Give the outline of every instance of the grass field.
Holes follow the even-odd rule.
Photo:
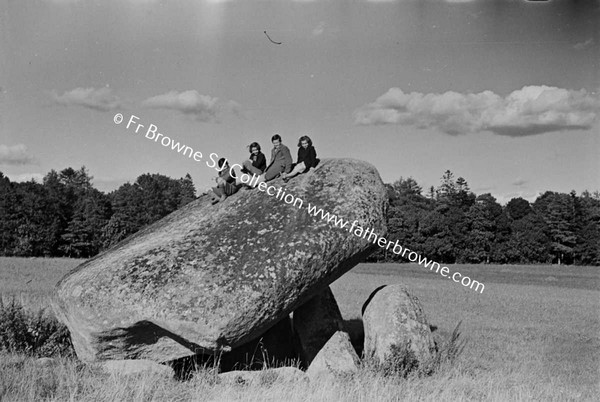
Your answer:
[[[45,307],[49,305],[47,301],[51,293],[54,286],[65,274],[85,260],[62,258],[49,259],[41,258],[18,258],[0,257],[0,294],[4,300],[14,297],[21,302],[24,306],[34,309]]]
[[[345,319],[356,327],[359,322],[361,306],[372,290],[383,284],[404,283],[420,299],[430,322],[442,336],[449,334],[461,320],[461,333],[469,342],[455,366],[447,367],[430,377],[402,379],[385,377],[363,369],[356,377],[341,382],[304,385],[226,386],[215,383],[210,375],[199,376],[187,383],[144,376],[135,379],[111,377],[81,366],[71,360],[63,360],[58,368],[49,374],[35,365],[33,359],[12,355],[3,357],[0,363],[0,400],[34,400],[42,398],[60,400],[176,400],[313,401],[462,400],[597,400],[600,390],[600,267],[469,265],[454,265],[449,267],[485,284],[485,291],[481,294],[452,282],[413,264],[360,264],[333,284],[332,288]],[[0,258],[0,292],[4,298],[14,296],[31,308],[43,307],[52,287],[61,276],[82,261],[62,259],[34,259]]]

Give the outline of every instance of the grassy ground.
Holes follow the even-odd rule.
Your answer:
[[[447,385],[454,386],[462,382],[468,390],[461,394],[476,399],[502,397],[533,399],[591,399],[600,393],[600,295],[597,287],[600,269],[595,267],[517,266],[480,266],[456,265],[450,267],[486,284],[485,291],[481,294],[460,286],[416,265],[374,264],[361,264],[349,274],[339,279],[332,287],[345,317],[359,317],[361,305],[371,291],[381,284],[402,283],[408,286],[421,301],[431,324],[437,326],[442,333],[451,331],[457,322],[462,320],[461,330],[468,340],[468,344],[462,356],[462,366],[468,370]]]
[[[209,372],[187,382],[160,379],[149,376],[134,378],[120,378],[103,375],[66,358],[52,371],[35,366],[33,359],[13,355],[0,357],[0,400],[117,400],[306,401],[469,400],[595,400],[600,393],[600,271],[598,267],[467,265],[454,265],[449,268],[486,284],[485,291],[480,294],[415,265],[403,264],[361,264],[331,285],[342,313],[354,332],[360,331],[360,309],[370,292],[382,284],[403,283],[421,300],[430,322],[442,336],[449,334],[460,320],[462,334],[469,342],[455,367],[447,367],[431,377],[402,379],[384,377],[365,369],[355,377],[341,382],[305,385],[274,384],[262,386],[234,387],[218,384]],[[75,260],[57,260],[0,258],[0,292],[4,297],[15,295],[33,307],[43,307],[50,289],[63,274],[80,262]]]
[[[85,260],[62,258],[49,259],[41,258],[16,258],[0,257],[0,295],[4,300],[14,297],[18,300],[25,306],[34,309],[45,307],[49,305],[47,301],[53,287],[65,274]]]

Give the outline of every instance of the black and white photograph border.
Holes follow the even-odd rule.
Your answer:
[[[600,0],[0,0],[0,401],[313,401],[596,400],[600,387]]]

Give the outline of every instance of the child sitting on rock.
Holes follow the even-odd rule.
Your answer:
[[[307,136],[302,136],[298,142],[298,155],[297,162],[294,166],[292,171],[288,173],[283,172],[281,176],[282,176],[285,182],[298,174],[308,172],[312,168],[316,167],[319,161],[316,155],[316,151],[312,143],[312,140]]]
[[[223,201],[229,196],[234,194],[238,191],[240,187],[236,185],[236,181],[234,177],[231,176],[231,170],[229,164],[225,158],[221,158],[218,162],[219,172],[217,179],[216,177],[217,186],[212,188],[213,193],[211,193],[211,201],[213,205],[221,201]]]

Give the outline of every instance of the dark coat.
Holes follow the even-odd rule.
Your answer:
[[[230,174],[231,170],[229,167],[228,169],[224,169],[218,172],[218,176],[223,179],[226,183],[235,183],[236,179]]]
[[[303,173],[306,173],[312,167],[316,167],[318,162],[315,148],[311,145],[305,148],[301,146],[298,150],[298,158],[297,163],[304,162],[306,168]]]
[[[213,188],[213,190],[216,194],[220,196],[224,194],[224,195],[229,196],[235,194],[239,190],[240,186],[236,186],[236,180],[231,174],[231,170],[230,168],[224,169],[218,172],[218,176],[226,182]]]
[[[263,173],[266,168],[267,164],[266,163],[266,159],[265,155],[261,152],[259,151],[257,155],[251,154],[250,158],[248,158],[252,160],[252,166],[253,166],[258,169]]]
[[[259,151],[258,154],[254,155],[255,154],[250,154],[249,158],[252,162],[252,166],[260,171],[261,173],[264,172],[267,166],[266,162],[266,158],[264,154],[263,153]],[[242,173],[250,173],[246,167],[241,168]],[[246,162],[244,162],[245,166]]]

